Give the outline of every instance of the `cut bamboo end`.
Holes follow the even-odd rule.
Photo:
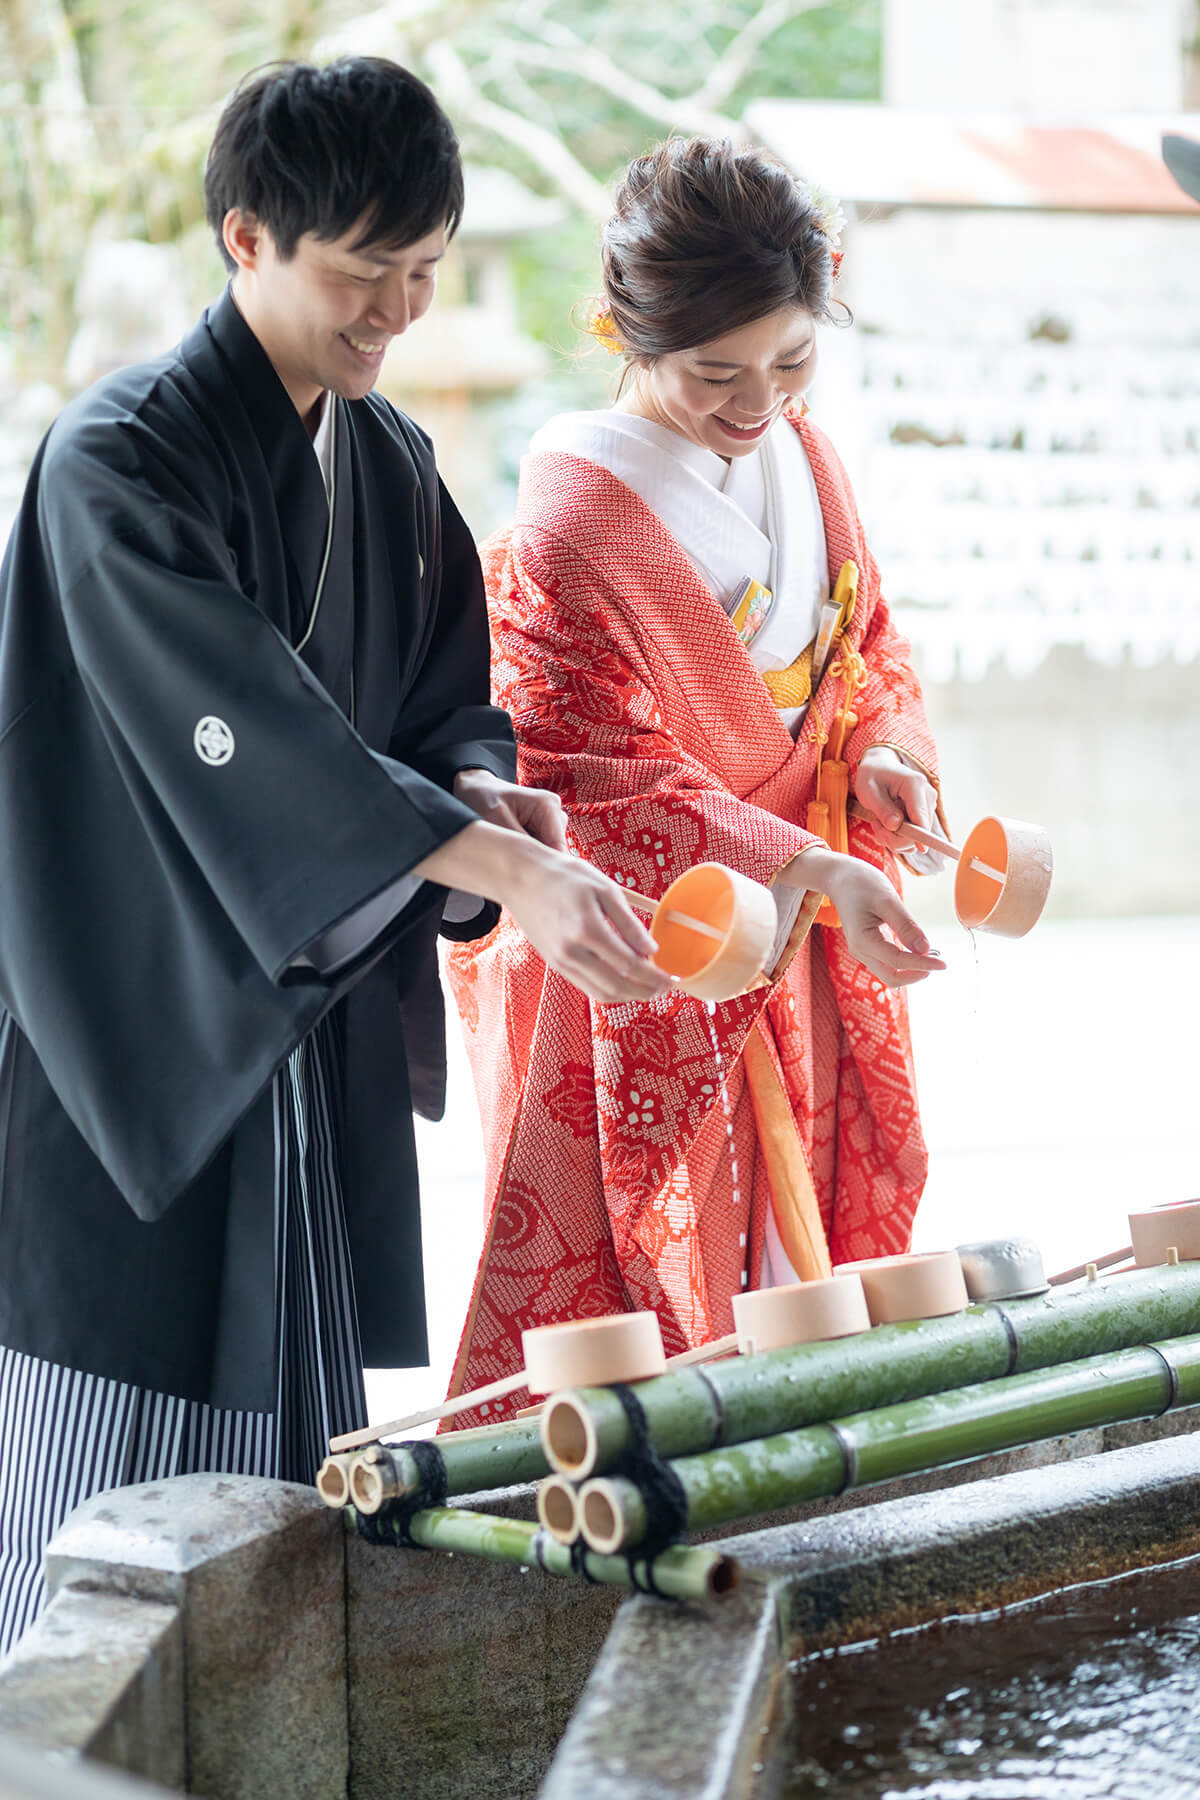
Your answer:
[[[741,1566],[735,1558],[724,1555],[715,1556],[709,1567],[706,1588],[707,1596],[714,1599],[723,1598],[737,1589],[740,1583],[741,1573]]]
[[[366,1515],[373,1515],[380,1511],[389,1495],[384,1465],[372,1463],[360,1458],[351,1470],[349,1479],[350,1501],[358,1511]]]
[[[578,1492],[578,1509],[581,1535],[590,1549],[601,1555],[614,1555],[636,1549],[645,1539],[648,1524],[644,1500],[636,1485],[620,1477],[596,1477],[584,1483]]]
[[[574,1393],[566,1392],[552,1397],[546,1404],[540,1419],[540,1435],[543,1450],[552,1469],[563,1475],[578,1479],[588,1474],[595,1465],[598,1452],[598,1443],[594,1424],[587,1410]]]
[[[322,1500],[330,1508],[341,1509],[349,1502],[350,1494],[349,1466],[353,1459],[348,1454],[328,1456],[317,1473],[315,1485]]]
[[[544,1478],[538,1485],[536,1496],[536,1508],[539,1522],[555,1541],[568,1546],[574,1543],[580,1534],[580,1521],[577,1492],[573,1484],[560,1474],[553,1474]]]

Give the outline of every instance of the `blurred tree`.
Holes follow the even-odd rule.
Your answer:
[[[687,8],[614,0],[599,9],[582,0],[514,0],[484,8],[452,38],[439,34],[420,46],[422,62],[472,147],[505,145],[524,165],[584,212],[602,220],[609,211],[608,179],[632,154],[671,131],[741,137],[741,114],[749,99],[769,93],[796,97],[877,98],[880,90],[881,0],[766,0],[742,5],[736,0],[695,0]]]
[[[580,342],[570,323],[576,303],[595,291],[598,278],[598,227],[610,211],[612,181],[630,158],[673,131],[742,138],[742,113],[751,99],[767,95],[877,100],[881,90],[882,0],[694,0],[685,8],[660,0],[486,0],[464,0],[450,11],[427,0],[392,0],[322,40],[321,50],[373,49],[405,61],[428,78],[454,119],[469,158],[503,164],[532,187],[567,200],[572,214],[563,229],[519,247],[515,259],[523,326],[555,350],[573,356]]]
[[[369,51],[395,56],[429,78],[458,124],[469,156],[504,163],[531,185],[566,198],[580,224],[560,234],[548,286],[555,295],[594,282],[594,224],[608,213],[608,184],[617,169],[648,142],[674,129],[738,136],[746,101],[764,92],[869,99],[880,91],[880,0],[693,0],[687,8],[653,0],[393,0],[367,14],[354,0],[214,0],[201,9],[178,0],[0,0],[0,294],[4,329],[27,373],[59,377],[71,328],[71,297],[89,240],[95,232],[165,242],[185,239],[201,218],[201,169],[215,111],[239,74],[273,58]],[[525,259],[532,326],[552,335],[540,298],[545,286]],[[202,281],[210,287],[216,264],[205,252]]]

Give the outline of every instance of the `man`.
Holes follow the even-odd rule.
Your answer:
[[[0,1653],[41,1604],[40,1550],[69,1509],[103,1487],[203,1468],[311,1479],[329,1435],[364,1421],[362,1364],[414,1365],[426,1356],[410,1093],[435,1117],[441,1108],[445,1050],[433,944],[444,910],[461,936],[488,930],[506,905],[550,962],[599,999],[648,998],[668,984],[648,960],[650,940],[616,887],[567,854],[556,798],[515,788],[511,726],[488,702],[486,622],[476,553],[417,427],[371,392],[388,342],[423,314],[463,201],[457,141],[428,89],[393,63],[359,58],[321,69],[282,65],[243,84],[220,120],[205,176],[208,216],[233,279],[173,354],[107,378],[67,407],[38,453],[0,577],[0,1520]]]

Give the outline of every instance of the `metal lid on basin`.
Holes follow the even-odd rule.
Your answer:
[[[988,1240],[959,1245],[957,1249],[969,1296],[974,1302],[1029,1297],[1049,1291],[1040,1248],[1029,1239],[1011,1238]]]

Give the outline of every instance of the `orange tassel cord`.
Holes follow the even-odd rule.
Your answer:
[[[863,658],[855,648],[843,648],[828,670],[831,678],[844,678],[845,690],[842,707],[832,720],[828,740],[818,751],[817,794],[807,807],[806,822],[808,830],[821,836],[830,848],[843,855],[849,852],[847,810],[849,795],[849,766],[843,759],[843,749],[858,720],[852,708],[855,695],[867,683],[868,673]],[[833,599],[840,600],[840,611],[835,631],[835,644],[842,638],[853,617],[858,585],[858,568],[853,561],[846,561],[840,570]],[[840,918],[827,896],[816,914],[816,923],[840,929]]]

